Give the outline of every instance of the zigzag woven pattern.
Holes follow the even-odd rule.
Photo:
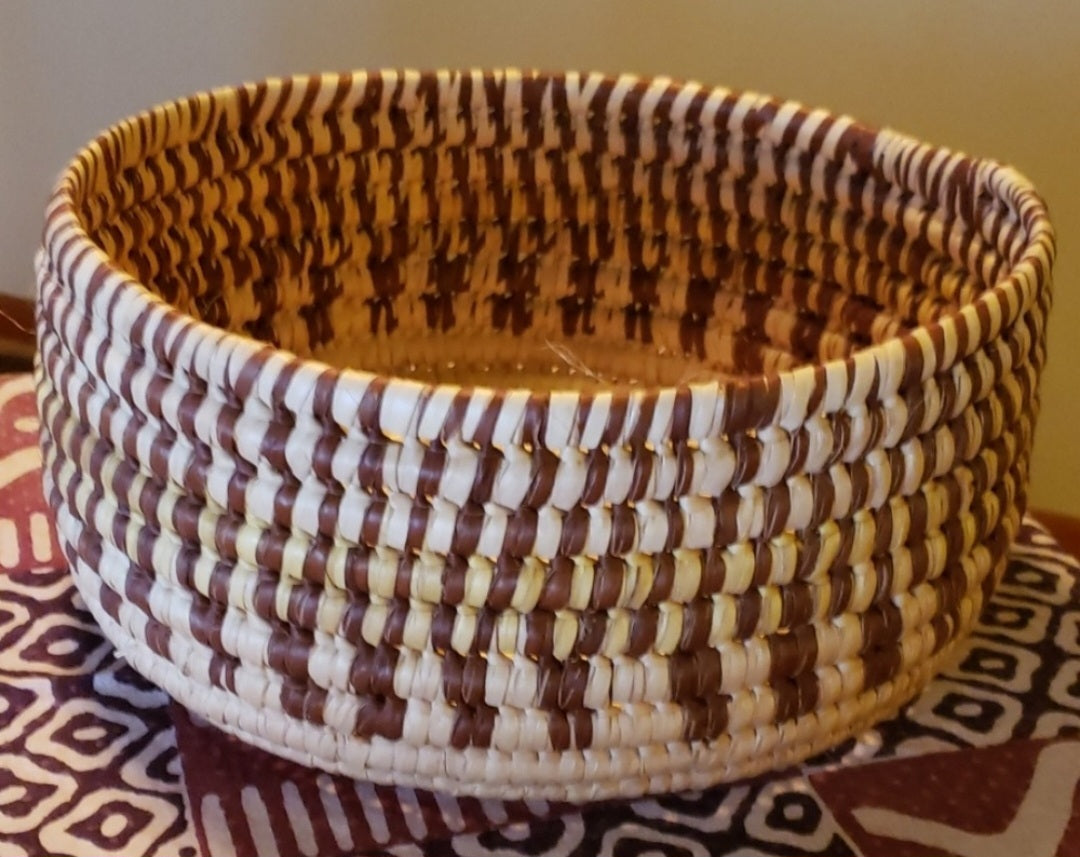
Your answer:
[[[134,666],[196,712],[256,745],[335,773],[469,794],[582,800],[702,786],[800,760],[893,712],[920,689],[971,624],[1000,574],[1024,508],[1055,241],[1041,200],[1017,172],[786,102],[670,80],[506,73],[359,73],[276,80],[189,97],[116,125],[82,151],[63,175],[50,202],[38,268],[39,395],[48,495],[78,588],[107,635]]]

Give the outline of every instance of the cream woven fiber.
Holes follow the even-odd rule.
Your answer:
[[[703,786],[801,760],[893,712],[920,689],[970,626],[1000,573],[1023,510],[1055,244],[1042,201],[1016,172],[790,103],[670,80],[506,73],[359,73],[271,81],[182,99],[115,126],[81,152],[62,176],[49,205],[39,267],[39,390],[48,495],[82,596],[122,655],[188,707],[247,741],[304,763],[369,779],[473,794],[581,800]]]

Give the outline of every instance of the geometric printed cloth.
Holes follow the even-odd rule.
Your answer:
[[[117,658],[81,603],[61,556],[41,493],[36,416],[30,375],[0,376],[0,857],[151,857],[350,857],[363,854],[450,855],[620,855],[862,855],[866,857],[1075,857],[1080,854],[1080,568],[1035,521],[1026,520],[1002,582],[972,636],[953,663],[895,718],[794,769],[699,792],[582,806],[533,801],[478,800],[350,780],[303,768],[237,742],[191,716]]]

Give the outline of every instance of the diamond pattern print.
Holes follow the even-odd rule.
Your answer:
[[[31,832],[36,829],[59,808],[65,805],[77,791],[79,785],[69,773],[51,771],[26,756],[4,753],[0,756],[0,837],[10,837],[14,834]]]
[[[94,698],[78,697],[64,702],[56,709],[48,728],[39,729],[27,737],[26,747],[29,752],[49,758],[61,758],[73,770],[84,772],[98,770],[115,757],[124,755],[130,745],[141,740],[147,733],[147,728],[139,716],[107,708]]]
[[[67,812],[42,827],[40,834],[41,846],[54,853],[77,853],[91,847],[97,855],[123,857],[134,854],[152,854],[161,840],[165,839],[182,818],[182,809],[174,802],[155,795],[149,795],[127,790],[105,788],[88,793]]]
[[[69,675],[80,677],[91,674],[111,656],[112,648],[102,636],[92,618],[82,605],[66,568],[35,572],[20,572],[0,576],[0,598],[6,610],[16,615],[32,616],[33,620],[13,625],[6,635],[0,654],[0,672],[58,676]]]
[[[8,678],[0,683],[0,748],[16,740],[27,731],[36,720],[48,714],[53,705],[51,684],[47,679],[25,676]]]
[[[149,855],[197,857],[195,838],[187,822],[174,735],[164,695],[118,661],[74,596],[74,586],[65,569],[0,574],[0,604],[27,609],[30,620],[8,630],[0,657],[0,855],[19,854],[36,857],[59,855]],[[38,610],[28,610],[36,600]]]

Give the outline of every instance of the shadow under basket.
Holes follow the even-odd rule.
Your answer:
[[[584,800],[706,786],[797,762],[888,716],[920,690],[970,627],[1001,573],[1024,508],[1055,241],[1041,200],[1017,172],[787,102],[662,79],[492,72],[360,72],[269,81],[182,99],[112,127],[77,155],[51,196],[38,266],[38,384],[48,496],[82,597],[122,656],[187,707],[258,747],[331,772],[464,794]]]

